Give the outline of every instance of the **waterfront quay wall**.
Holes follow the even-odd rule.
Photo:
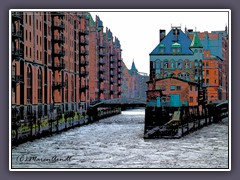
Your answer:
[[[145,139],[166,138],[179,138],[184,136],[205,126],[209,125],[213,123],[217,123],[223,119],[228,117],[228,103],[218,107],[214,105],[208,105],[203,107],[195,106],[191,107],[187,106],[183,107],[147,107],[145,110],[145,118],[144,137]],[[179,113],[180,116],[174,117],[174,113]]]
[[[53,117],[54,116],[43,118],[37,119],[37,118],[33,116],[29,116],[24,120],[19,120],[17,121],[15,116],[12,117],[12,123],[11,136],[12,146],[14,146],[30,141],[44,137],[49,136],[66,131],[70,129],[93,123],[107,117],[113,116],[119,114],[121,114],[121,108],[115,107],[113,108],[106,108],[96,109],[95,114],[92,114],[92,110],[83,115],[80,115],[76,112],[70,112],[63,114],[59,114]]]

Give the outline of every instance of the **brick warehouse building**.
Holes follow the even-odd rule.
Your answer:
[[[121,79],[117,77],[121,74],[121,53],[120,42],[116,37],[114,42],[107,28],[105,33],[98,32],[101,25],[95,24],[91,21],[92,18],[89,12],[14,12],[12,15],[12,79],[12,107],[20,110],[22,119],[28,112],[36,111],[40,115],[46,116],[55,109],[63,111],[73,110],[81,113],[87,110],[90,104],[101,99],[120,97],[120,90]],[[108,65],[104,72],[104,86],[100,85],[102,81],[98,81],[102,70],[102,60],[105,60],[104,68]],[[107,59],[99,58],[105,56],[106,52]],[[107,47],[104,54],[102,50]],[[115,76],[110,76],[112,72]],[[110,92],[111,96],[107,96]]]
[[[165,36],[165,30],[160,30],[160,41],[159,43],[150,54],[150,81],[148,82],[147,101],[147,106],[157,106],[157,99],[160,98],[160,103],[169,103],[173,106],[178,106],[185,105],[194,106],[198,105],[198,92],[202,87],[202,83],[203,75],[202,71],[203,55],[203,47],[197,35],[195,34],[192,40],[182,31],[180,27],[172,27],[169,33]],[[191,89],[197,89],[194,91]],[[166,83],[168,84],[166,87]]]
[[[122,96],[120,97],[127,98],[131,98],[140,99],[145,101],[146,97],[147,86],[146,82],[149,80],[149,76],[145,73],[139,72],[136,67],[134,61],[132,63],[131,69],[128,69],[124,63],[122,63],[122,75],[123,73],[122,82],[122,87],[121,85],[122,92]]]
[[[185,32],[191,40],[193,37],[194,33],[198,33],[197,34],[203,46],[203,50],[209,50],[212,57],[214,56],[215,58],[219,59],[219,63],[218,72],[219,70],[221,76],[219,80],[220,82],[218,83],[219,85],[215,92],[215,93],[219,94],[217,99],[223,101],[228,99],[228,95],[229,83],[228,85],[229,79],[229,57],[228,52],[229,54],[228,39],[228,30],[226,25],[225,30],[221,31],[216,31],[206,32],[208,31],[200,32],[194,32],[192,31],[194,30],[185,28]],[[208,87],[209,85],[204,84]]]
[[[207,87],[206,88],[206,100],[212,102],[220,100],[224,97],[222,97],[223,77],[223,63],[222,59],[219,58],[210,54],[210,50],[204,50],[203,69],[203,86]]]
[[[162,91],[162,87],[158,87],[159,83],[157,82],[167,78],[176,77],[187,81],[198,83],[200,88],[205,89],[206,87],[206,100],[213,101],[226,100],[228,95],[228,56],[228,37],[227,28],[223,31],[215,31],[210,33],[206,32],[201,33],[186,29],[184,34],[179,27],[172,27],[172,30],[165,36],[165,30],[160,30],[160,42],[156,48],[150,53],[150,73],[149,90],[153,91]],[[173,94],[172,90],[163,88],[165,93],[167,92]],[[184,104],[182,96],[176,98],[183,104]],[[186,99],[186,103],[190,104],[191,99]],[[168,88],[173,88],[174,84]],[[193,101],[195,101],[195,97],[193,97]],[[152,91],[147,93],[153,93]]]

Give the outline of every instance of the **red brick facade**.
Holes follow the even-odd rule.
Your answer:
[[[155,97],[165,97],[165,102],[170,102],[170,96],[173,94],[180,95],[180,101],[183,105],[184,104],[191,106],[197,106],[198,104],[198,84],[196,83],[188,82],[181,79],[179,79],[175,77],[169,77],[165,79],[159,79],[154,82],[149,82],[148,84],[147,101],[154,100],[157,98]]]
[[[120,97],[120,90],[121,79],[117,76],[121,74],[121,47],[117,38],[108,39],[104,34],[103,29],[100,32],[96,22],[95,26],[90,26],[91,15],[87,12],[13,12],[12,17],[12,106],[20,110],[22,118],[29,111],[40,112],[46,116],[55,109],[63,111],[67,111],[72,110],[81,113],[87,110],[91,103],[103,99]],[[100,69],[105,69],[104,74],[104,81],[100,81]],[[112,82],[110,79],[110,68],[114,74]],[[107,56],[101,56],[103,51]],[[106,35],[109,29],[106,29]],[[114,63],[110,62],[114,59]],[[105,64],[101,63],[105,60]]]
[[[222,93],[221,95],[222,89],[222,74],[223,76],[222,69],[222,60],[214,56],[211,56],[209,49],[204,51],[203,68],[203,85],[206,86],[207,93],[206,96],[206,100],[210,101],[214,101],[221,100],[222,98]]]

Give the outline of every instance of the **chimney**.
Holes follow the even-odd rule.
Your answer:
[[[160,29],[160,40],[159,38],[160,42],[159,40],[160,43],[165,36],[165,32],[167,31]]]

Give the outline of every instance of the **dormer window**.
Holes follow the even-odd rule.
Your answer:
[[[160,44],[159,49],[160,53],[164,53],[165,51],[165,45],[164,44]]]
[[[181,53],[181,44],[177,43],[175,43],[171,45],[171,47],[172,53],[176,54],[177,52],[177,54]]]

